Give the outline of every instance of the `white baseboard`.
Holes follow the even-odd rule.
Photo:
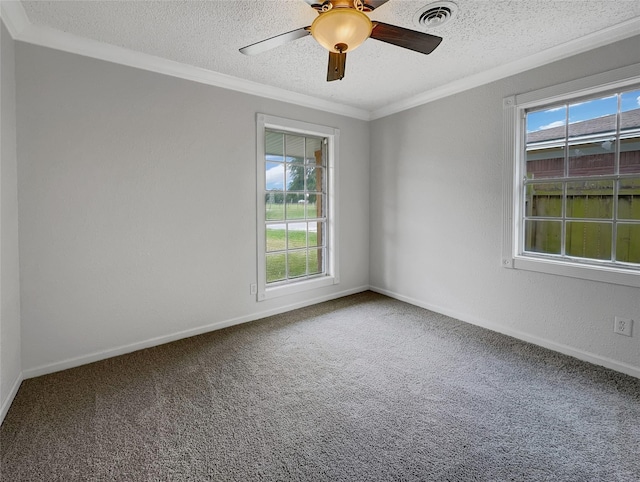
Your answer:
[[[91,353],[84,355],[23,370],[22,375],[25,379],[32,378],[79,366],[143,349],[186,338],[236,325],[257,320],[296,309],[369,290],[369,286],[365,285],[336,293],[314,298],[268,310],[262,311],[231,319],[217,322],[199,327],[153,338],[138,342]]]
[[[470,315],[438,306],[385,289],[373,286],[362,286],[267,310],[182,331],[80,356],[23,370],[15,382],[9,395],[2,405],[0,415],[0,422],[4,419],[23,379],[36,377],[147,348],[232,326],[253,321],[319,303],[369,290],[478,326],[527,342],[635,377],[640,379],[640,368],[532,335],[520,331],[507,328]]]
[[[423,308],[484,328],[530,343],[597,365],[605,367],[640,379],[640,368],[615,360],[578,349],[546,339],[531,335],[517,330],[513,330],[464,313],[459,312],[428,303],[381,288],[373,286],[369,286],[370,290],[413,305]]]
[[[18,391],[23,380],[23,374],[19,373],[11,388],[8,395],[2,403],[0,410],[0,426],[8,412],[11,405]]]

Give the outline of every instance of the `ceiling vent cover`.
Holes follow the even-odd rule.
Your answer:
[[[448,1],[440,1],[428,5],[419,10],[414,17],[414,23],[421,28],[433,28],[441,26],[453,19],[457,12],[458,8],[455,3]]]

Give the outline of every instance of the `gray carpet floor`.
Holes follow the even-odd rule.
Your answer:
[[[1,481],[205,481],[640,481],[640,384],[639,380],[370,292],[365,293],[29,380],[22,385],[0,431]]]

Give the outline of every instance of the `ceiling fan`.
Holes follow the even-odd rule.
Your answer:
[[[344,78],[347,52],[353,51],[367,39],[371,38],[425,54],[431,53],[442,41],[440,37],[376,21],[371,21],[367,14],[387,2],[389,0],[326,0],[322,3],[318,3],[314,0],[303,0],[320,13],[311,25],[278,35],[241,48],[239,52],[249,55],[255,55],[298,39],[311,35],[329,52],[327,82]]]

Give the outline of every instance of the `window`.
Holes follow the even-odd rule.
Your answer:
[[[335,238],[336,199],[334,187],[336,144],[339,133],[336,129],[259,114],[258,119],[258,203],[258,300],[337,283],[337,254]]]
[[[505,224],[507,228],[503,261],[504,266],[528,269],[635,286],[640,286],[640,77],[628,77],[598,85],[596,81],[623,75],[633,71],[626,69],[614,71],[577,82],[505,99],[505,128],[512,141],[507,140],[507,155],[514,160],[505,189],[510,199],[505,199]],[[595,85],[584,88],[592,80]]]

